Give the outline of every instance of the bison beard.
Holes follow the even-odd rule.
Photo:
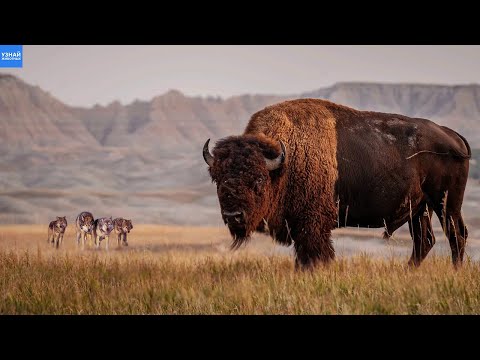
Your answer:
[[[414,246],[409,263],[418,267],[435,243],[430,221],[433,212],[438,216],[450,243],[454,266],[462,264],[468,232],[461,215],[463,196],[468,176],[468,163],[471,153],[467,140],[454,131],[425,119],[407,117],[402,115],[360,111],[319,99],[302,99],[285,102],[267,107],[252,116],[243,135],[228,137],[219,141],[210,155],[207,140],[203,150],[203,157],[208,165],[211,178],[216,184],[223,219],[228,226],[233,239],[231,248],[236,249],[248,241],[253,231],[266,231],[278,242],[285,245],[294,244],[296,268],[309,269],[320,263],[327,263],[336,258],[330,234],[335,227],[355,226],[385,229],[390,235],[403,224],[409,223]]]
[[[230,247],[231,250],[235,250],[241,247],[242,245],[247,243],[250,239],[250,235],[246,235],[248,230],[244,229],[237,230],[229,227],[229,230],[231,234],[233,239],[231,244]]]

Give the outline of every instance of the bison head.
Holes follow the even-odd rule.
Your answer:
[[[223,139],[218,142],[213,150],[213,156],[208,150],[209,139],[204,145],[203,156],[209,167],[209,172],[213,182],[216,183],[222,218],[228,227],[233,239],[232,248],[236,249],[247,240],[253,231],[263,224],[271,207],[274,191],[274,183],[278,182],[278,178],[283,174],[286,151],[284,144],[280,141],[274,141],[264,136],[242,135],[244,136],[234,136]]]

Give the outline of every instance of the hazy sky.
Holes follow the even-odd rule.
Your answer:
[[[340,81],[403,82],[445,84],[461,84],[480,83],[480,46],[386,46],[382,45],[370,46],[265,46],[261,45],[249,46],[201,46],[142,45],[128,46],[99,45],[91,46],[68,45],[62,46],[34,46],[24,45],[23,69],[0,68],[0,72],[14,73],[29,83],[39,86],[67,104],[89,106],[97,103],[105,105],[115,100],[128,103],[136,99],[148,100],[171,89],[177,89],[189,96],[208,95],[226,97],[248,93],[293,94],[328,86]]]

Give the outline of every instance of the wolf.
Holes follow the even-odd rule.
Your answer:
[[[94,222],[93,233],[96,247],[99,248],[100,246],[100,242],[104,239],[106,239],[106,251],[109,247],[109,236],[112,231],[114,227],[112,217],[106,218],[108,217],[97,218]]]
[[[65,216],[61,217],[56,216],[56,220],[50,222],[48,229],[48,237],[47,242],[50,243],[58,249],[60,244],[62,243],[66,227],[68,226],[67,221]]]
[[[113,222],[114,226],[114,230],[117,235],[117,243],[119,247],[121,242],[122,242],[124,246],[128,246],[127,236],[127,232],[128,234],[132,228],[133,229],[132,221],[122,218],[116,218]]]
[[[82,249],[84,249],[86,240],[88,234],[93,237],[93,232],[94,218],[91,212],[84,211],[79,214],[76,219],[76,228],[77,246],[81,245],[80,244],[80,240],[82,239]]]

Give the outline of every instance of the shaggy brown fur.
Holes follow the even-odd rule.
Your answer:
[[[460,211],[467,179],[470,151],[467,141],[452,130],[438,125],[428,120],[389,114],[360,111],[319,99],[302,99],[288,101],[265,108],[252,116],[243,135],[230,137],[220,140],[213,150],[209,170],[212,179],[216,184],[222,215],[233,237],[232,248],[237,248],[248,239],[252,231],[266,231],[282,244],[288,245],[294,243],[297,267],[310,268],[320,262],[326,263],[335,258],[330,234],[333,228],[343,226],[384,227],[389,235],[408,221],[415,242],[410,264],[419,265],[435,242],[430,222],[433,210],[445,224],[445,230],[450,240],[454,265],[462,262],[467,233]],[[272,171],[267,171],[265,158],[272,159],[280,155],[279,139],[286,145],[285,160],[281,167]],[[443,199],[447,191],[448,197],[443,207]]]

